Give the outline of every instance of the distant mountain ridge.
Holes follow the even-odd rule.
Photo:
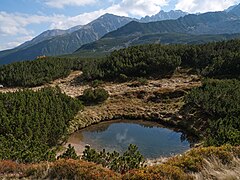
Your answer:
[[[47,40],[54,38],[54,37],[66,34],[68,32],[65,30],[55,29],[53,30],[49,30],[45,31],[31,40],[24,43],[17,47],[19,49],[31,46],[41,42]]]
[[[185,12],[184,12],[180,10],[172,10],[168,12],[166,12],[162,10],[160,12],[155,15],[151,16],[147,16],[143,18],[140,19],[139,22],[147,23],[148,22],[162,21],[165,20],[177,19],[181,17],[183,17],[189,13]]]
[[[42,33],[31,40],[29,41],[27,41],[20,45],[15,48],[7,50],[1,51],[0,52],[0,58],[2,58],[10,54],[26,48],[32,46],[33,46],[44,41],[52,39],[58,36],[59,36],[71,33],[78,30],[82,28],[82,27],[83,26],[79,25],[66,30],[57,29],[49,30],[42,32]],[[1,65],[1,61],[0,63]]]
[[[110,52],[116,49],[124,48],[129,46],[141,44],[158,43],[162,43],[166,44],[170,43],[174,44],[183,43],[192,43],[190,44],[199,43],[212,41],[229,40],[227,39],[239,38],[240,28],[240,18],[232,13],[220,12],[212,12],[198,15],[187,15],[176,20],[168,20],[155,22],[145,23],[141,23],[133,21],[115,31],[109,33],[104,36],[99,40],[89,44],[84,45],[74,54],[86,53],[86,51],[103,53],[104,52]]]
[[[109,38],[123,36],[129,36],[139,34],[163,33],[179,33],[202,34],[213,34],[236,33],[240,33],[240,28],[239,24],[240,22],[240,18],[232,14],[224,12],[209,12],[211,13],[206,13],[198,15],[188,15],[180,18],[176,20],[168,20],[155,22],[145,23],[141,23],[133,21],[122,27],[104,36],[103,38]]]
[[[232,14],[236,15],[240,17],[240,4],[238,4],[238,5],[230,7],[229,11],[228,12]]]
[[[128,23],[134,19],[132,19],[127,17],[123,17],[117,16],[110,14],[106,14],[84,26],[80,27],[78,30],[71,32],[72,28],[68,30],[54,30],[46,31],[35,38],[31,41],[23,44],[18,47],[11,50],[5,51],[0,52],[0,64],[12,63],[12,62],[24,60],[30,60],[34,59],[38,56],[44,55],[48,56],[52,56],[71,53],[78,49],[81,45],[92,42],[99,39],[104,35]],[[42,41],[39,40],[42,39]]]

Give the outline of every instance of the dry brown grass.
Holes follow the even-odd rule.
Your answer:
[[[154,120],[163,123],[168,123],[175,126],[178,122],[170,120],[175,116],[183,105],[183,101],[182,98],[165,99],[161,102],[154,102],[148,99],[154,99],[156,95],[162,94],[161,99],[165,94],[174,93],[181,91],[187,91],[193,87],[197,87],[201,85],[201,83],[197,76],[192,75],[178,75],[172,77],[168,79],[148,80],[146,84],[140,86],[134,87],[130,85],[136,82],[116,83],[105,83],[101,85],[104,89],[108,91],[111,97],[104,103],[100,105],[95,106],[91,106],[85,107],[84,112],[79,112],[75,119],[70,123],[69,134],[75,131],[88,126],[92,124],[107,120],[120,119],[124,118],[131,119]],[[74,97],[78,96],[82,94],[83,90],[89,87],[88,85],[77,85],[75,86],[71,86],[64,88],[64,92],[69,95]]]
[[[233,158],[231,162],[232,163],[223,164],[222,161],[215,157],[211,157],[213,158],[205,159],[204,158],[203,165],[204,163],[203,168],[201,171],[201,172],[194,174],[194,177],[198,180],[210,180],[214,179],[223,180],[239,180],[240,178],[240,159],[236,157]]]

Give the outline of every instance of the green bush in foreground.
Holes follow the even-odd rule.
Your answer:
[[[115,151],[111,153],[110,152],[106,152],[104,148],[101,152],[98,152],[94,149],[93,149],[86,145],[86,149],[84,150],[82,159],[87,161],[96,163],[115,171],[123,174],[132,169],[136,169],[142,167],[144,162],[144,158],[143,157],[138,150],[138,146],[130,144],[127,151],[121,156],[118,152]]]
[[[70,145],[72,144],[69,144],[67,149],[62,155],[58,156],[58,159],[76,159],[74,160],[79,159],[79,156],[77,156],[76,152],[73,146]]]
[[[25,90],[14,93],[0,93],[0,159],[5,160],[15,160],[21,162],[36,162],[46,160],[51,160],[55,159],[55,155],[53,148],[63,140],[67,133],[69,122],[82,107],[81,103],[77,100],[62,94],[59,88],[45,88],[36,92],[29,90]]]
[[[236,80],[206,80],[201,87],[194,89],[186,96],[186,102],[195,114],[200,114],[200,118],[193,117],[204,124],[204,122],[207,122],[207,125],[201,133],[205,136],[205,138],[207,145],[215,145],[219,146],[225,144],[240,145],[240,120],[240,81]]]

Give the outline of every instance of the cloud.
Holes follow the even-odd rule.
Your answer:
[[[168,3],[168,1],[166,0],[130,0],[123,0],[120,4],[120,9],[124,11],[129,15],[138,16],[143,17],[141,16],[152,15],[158,13],[161,9],[162,6],[166,6]]]
[[[148,15],[153,15],[157,13],[161,10],[161,7],[165,6],[168,4],[168,0],[157,0],[159,1],[153,0],[122,0],[120,3],[116,4],[112,0],[113,4],[111,6],[105,9],[100,9],[96,11],[85,13],[72,17],[66,17],[59,21],[54,22],[51,24],[51,28],[53,28],[66,29],[80,24],[82,25],[92,21],[102,15],[106,13],[109,13],[121,16],[125,16],[142,17]]]
[[[64,16],[60,19],[58,19],[58,21],[51,22],[50,29],[66,29],[70,28],[74,26],[80,25],[84,25],[94,20],[100,16],[106,13],[106,11],[102,10],[98,10],[100,11],[96,11],[89,13],[84,13],[76,16],[70,17]]]
[[[24,42],[31,40],[33,37],[34,36],[21,36],[19,37],[11,38],[11,40],[10,40],[6,43],[0,43],[0,51],[3,50],[12,48],[18,46]],[[12,40],[13,39],[15,40]]]
[[[142,17],[148,15],[152,15],[158,13],[161,9],[161,7],[168,5],[168,0],[157,0],[159,1],[153,0],[122,0],[120,3],[116,4],[114,4],[110,7],[105,10],[109,12],[109,13],[120,14],[118,15],[135,16]]]
[[[202,1],[196,0],[179,0],[175,6],[175,9],[177,9],[185,11],[191,13],[202,12],[200,13],[211,11],[221,11],[231,6],[236,4],[239,1],[237,0],[210,0],[212,1],[206,0],[200,0]]]
[[[26,22],[21,20],[24,20],[20,17],[12,14],[9,14],[5,12],[0,12],[0,25],[1,23],[0,29],[0,33],[2,36],[5,35],[14,35],[18,33],[25,34],[27,34],[27,30],[23,27],[26,25]]]
[[[130,144],[135,142],[135,140],[131,137],[128,136],[128,129],[125,129],[123,133],[117,133],[116,136],[116,141],[120,144]]]
[[[20,34],[25,35],[29,35],[34,33],[33,31],[27,28],[28,25],[46,23],[52,23],[58,21],[60,21],[65,18],[66,20],[66,17],[62,15],[45,16],[41,15],[36,15],[17,13],[8,13],[1,11],[0,14],[0,25],[1,23],[0,30],[0,34],[1,36],[16,35]]]
[[[47,16],[41,15],[37,15],[18,13],[12,13],[0,12],[0,35],[11,35],[22,34],[26,35],[33,34],[27,27],[28,25],[45,23],[49,23],[50,29],[67,29],[74,26],[87,24],[100,16],[106,13],[111,13],[116,15],[125,16],[137,16],[141,17],[147,15],[152,15],[158,13],[161,9],[162,6],[167,5],[167,0],[123,0],[117,4],[114,3],[109,7],[105,9],[100,9],[96,11],[81,14],[73,17],[62,15],[53,15]],[[97,0],[90,0],[86,1],[78,0],[67,0],[63,1],[57,0],[47,0],[46,3],[53,4],[57,6],[69,4],[83,5],[95,1]]]
[[[83,6],[90,5],[96,3],[96,0],[45,0],[45,4],[51,7],[58,8],[64,8],[66,6]]]

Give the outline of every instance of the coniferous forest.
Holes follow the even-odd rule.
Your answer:
[[[34,61],[26,61],[14,63],[7,65],[0,66],[0,84],[11,87],[11,86],[20,87],[32,87],[45,84],[51,82],[51,81],[56,79],[61,78],[68,76],[70,72],[73,67],[78,67],[78,65],[72,63],[76,62],[71,59],[48,57],[44,58],[38,59]]]
[[[211,145],[220,146],[226,144],[236,145],[240,145],[240,120],[239,122],[240,114],[240,80],[218,80],[208,79],[204,81],[202,87],[196,88],[191,91],[185,98],[186,103],[191,112],[197,115],[190,121],[199,121],[203,124],[206,124],[201,133],[204,137],[206,145]]]
[[[132,47],[126,49],[122,49],[118,51],[114,51],[111,55],[99,62],[99,64],[92,66],[83,66],[83,72],[87,79],[96,79],[111,80],[123,77],[131,79],[133,77],[155,77],[171,75],[176,68],[180,66],[190,68],[194,70],[204,77],[223,78],[239,78],[240,72],[240,67],[239,63],[240,55],[239,51],[240,47],[240,40],[232,40],[230,41],[216,42],[198,45],[144,45]]]
[[[0,93],[0,159],[7,159],[15,160],[19,162],[37,162],[45,160],[54,160],[56,155],[54,148],[63,141],[67,134],[68,123],[82,107],[81,103],[77,100],[71,98],[61,93],[58,88],[46,88],[35,92],[29,90],[25,90],[14,93],[8,93],[4,94]]]

